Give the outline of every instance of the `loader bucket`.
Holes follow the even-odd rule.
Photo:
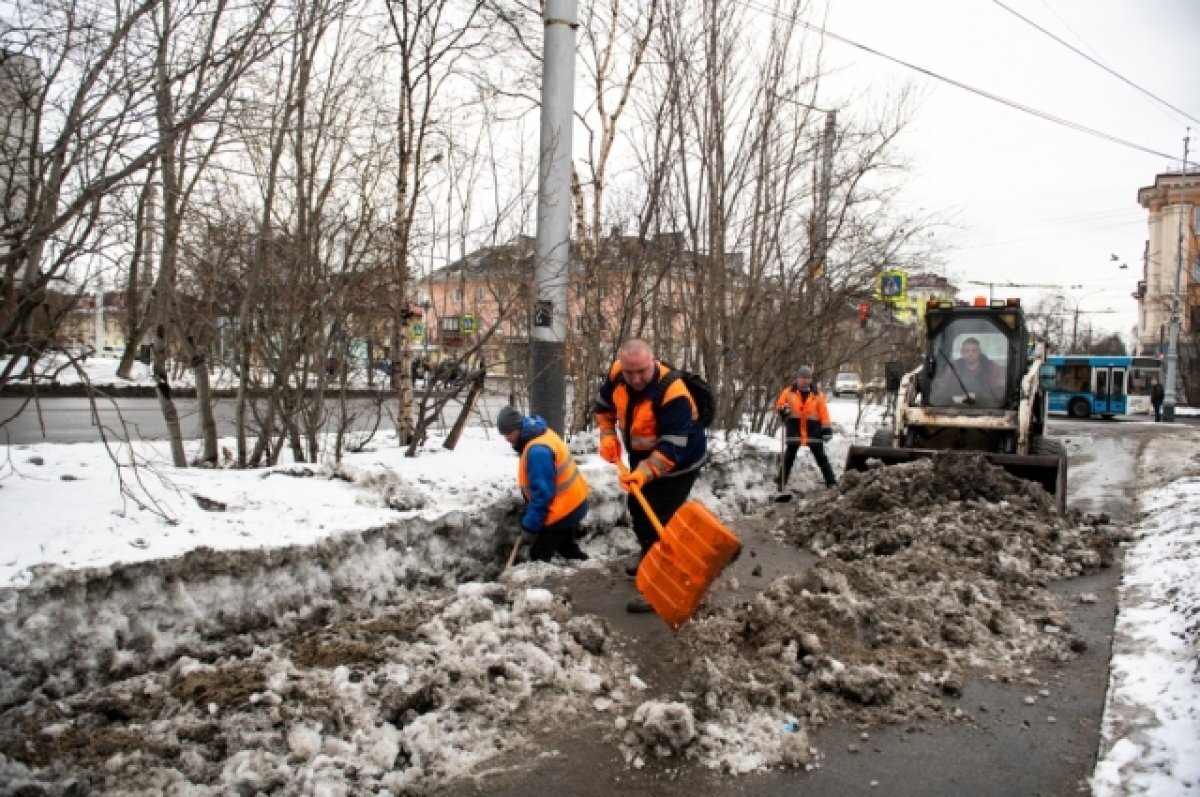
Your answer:
[[[1059,515],[1065,512],[1066,501],[1067,460],[1065,456],[1045,455],[1022,455],[982,452],[984,457],[992,464],[1002,468],[1016,477],[1038,483],[1054,498]],[[894,465],[932,457],[937,451],[929,449],[911,449],[869,446],[852,446],[848,451],[845,470],[866,471],[868,460],[875,459],[886,465]]]

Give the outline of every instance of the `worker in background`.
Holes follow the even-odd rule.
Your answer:
[[[586,560],[588,556],[576,542],[580,526],[588,511],[589,488],[564,441],[538,416],[526,417],[511,406],[504,406],[497,417],[497,429],[520,456],[518,471],[518,483],[526,502],[520,525],[522,537],[529,546],[529,558],[534,561],[549,561],[556,553],[567,560]]]
[[[780,486],[780,493],[784,490],[789,478],[799,447],[807,445],[819,467],[828,489],[836,486],[836,479],[825,451],[825,446],[832,438],[832,426],[826,401],[813,382],[813,373],[810,367],[802,366],[798,370],[793,382],[782,390],[774,405],[786,429],[786,446]]]
[[[657,361],[649,344],[642,339],[631,339],[623,343],[599,391],[594,409],[600,432],[600,455],[614,465],[621,460],[622,442],[629,455],[629,471],[620,476],[621,487],[630,493],[628,504],[640,550],[637,560],[626,569],[634,576],[641,561],[659,536],[632,491],[639,489],[662,525],[667,525],[678,509],[685,503],[706,459],[707,444],[705,431],[699,420],[698,407],[682,378],[667,378],[672,370]],[[652,611],[650,605],[638,595],[627,606],[627,611],[639,613]]]

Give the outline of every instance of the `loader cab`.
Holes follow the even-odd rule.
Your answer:
[[[1023,314],[1018,306],[985,306],[930,308],[926,316],[927,350],[921,381],[924,407],[969,410],[1014,409],[1020,401],[1020,384],[1028,359],[1028,343]]]

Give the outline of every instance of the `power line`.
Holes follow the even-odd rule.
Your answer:
[[[1159,97],[1110,68],[1096,59],[1085,53],[1039,25],[1005,4],[1002,0],[992,0],[999,6],[1078,55],[1112,75],[1136,90],[1185,117],[1200,124],[1200,120]]]
[[[1153,149],[1088,126],[1069,120],[962,82],[867,46],[835,33],[820,25],[812,24],[800,18],[793,21],[809,30],[932,78],[1014,109],[1064,127],[1126,147],[1172,161],[1178,156]],[[757,5],[750,0],[734,0],[748,9],[783,20],[783,16],[773,10]],[[1191,163],[1183,163],[1184,170]]]
[[[858,43],[807,22],[800,20],[800,24],[814,31],[933,78],[985,98],[1061,126],[1149,154],[1172,160],[1175,156],[1153,149],[1085,125],[1077,123],[951,78]]]

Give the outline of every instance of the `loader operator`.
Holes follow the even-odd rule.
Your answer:
[[[629,471],[620,476],[621,487],[629,493],[628,504],[640,550],[637,561],[626,570],[631,575],[636,575],[637,567],[659,536],[632,491],[638,488],[664,527],[686,501],[706,459],[707,442],[696,403],[682,379],[665,380],[671,369],[656,360],[649,344],[644,340],[634,338],[623,343],[597,396],[594,411],[600,431],[600,456],[612,464],[620,462],[622,441],[629,454]],[[654,610],[640,595],[629,602],[627,611],[638,614]]]
[[[961,344],[961,356],[943,365],[933,385],[931,403],[938,405],[956,404],[955,397],[968,397],[972,400],[961,403],[990,408],[1000,407],[1003,403],[1006,378],[1005,369],[984,355],[979,340],[974,337],[967,337]]]
[[[567,560],[587,560],[587,555],[580,547],[576,539],[582,522],[588,511],[589,489],[566,444],[539,416],[526,417],[511,406],[504,406],[497,417],[497,429],[520,456],[518,482],[526,503],[520,526],[523,541],[529,545],[529,560],[549,562],[556,553]]]
[[[782,390],[775,403],[775,409],[785,426],[787,444],[780,479],[779,491],[784,491],[800,446],[807,445],[820,469],[827,488],[836,487],[836,479],[825,451],[825,446],[832,438],[832,428],[828,408],[824,398],[812,382],[813,373],[811,367],[801,366],[793,382]]]

